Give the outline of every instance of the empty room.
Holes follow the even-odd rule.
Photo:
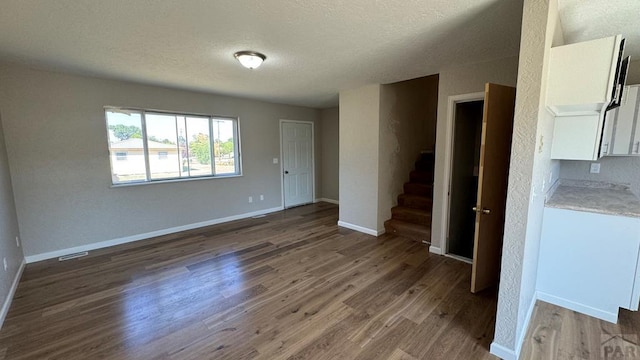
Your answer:
[[[566,359],[635,359],[640,352],[640,54],[640,4],[635,0],[591,1],[570,0],[336,1],[178,1],[4,0],[0,10],[0,360],[37,359]]]

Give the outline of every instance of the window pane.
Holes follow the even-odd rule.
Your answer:
[[[209,118],[201,117],[191,117],[186,117],[186,132],[189,138],[188,147],[188,151],[189,157],[188,162],[189,166],[190,176],[203,176],[212,175],[211,156],[211,142],[209,122]]]
[[[146,171],[142,135],[142,117],[139,112],[107,110],[106,113],[109,142],[109,147],[113,184],[133,182],[146,180]]]
[[[170,115],[146,113],[145,118],[150,176],[151,180],[174,178],[180,177],[181,173],[181,169],[180,153],[178,145],[177,137],[176,116]]]
[[[219,119],[213,118],[214,145],[215,174],[233,174],[237,173],[236,166],[236,154],[237,150],[235,137],[234,124],[234,120],[224,119]]]

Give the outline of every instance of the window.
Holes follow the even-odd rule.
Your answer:
[[[185,114],[105,107],[111,165],[112,181],[114,185],[123,184],[194,178],[209,178],[219,176],[241,175],[238,118]]]

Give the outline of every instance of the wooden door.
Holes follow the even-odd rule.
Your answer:
[[[312,124],[300,122],[282,122],[282,147],[284,187],[284,207],[287,208],[313,202],[313,155]]]
[[[515,88],[492,84],[486,84],[483,118],[477,200],[475,210],[476,214],[473,263],[472,270],[471,292],[475,293],[498,283],[500,271],[501,254],[504,229],[505,210],[512,137],[515,100]]]

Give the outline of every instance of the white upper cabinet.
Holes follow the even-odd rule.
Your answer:
[[[596,115],[607,108],[614,97],[616,78],[622,36],[618,35],[612,37],[555,47],[550,50],[549,75],[546,103],[550,111],[556,116]]]
[[[603,150],[609,150],[602,143],[615,132],[615,125],[607,123],[608,128],[605,129],[605,117],[612,116],[607,110],[620,102],[620,97],[626,74],[629,59],[622,59],[624,43],[621,35],[551,48],[550,52],[549,73],[546,100],[547,108],[555,117],[551,154],[551,159],[580,160],[596,160],[604,155]]]
[[[605,132],[602,147],[602,154],[605,156],[627,156],[640,155],[640,125],[639,116],[640,108],[640,85],[632,85],[625,88],[622,101],[620,107],[607,113]]]

